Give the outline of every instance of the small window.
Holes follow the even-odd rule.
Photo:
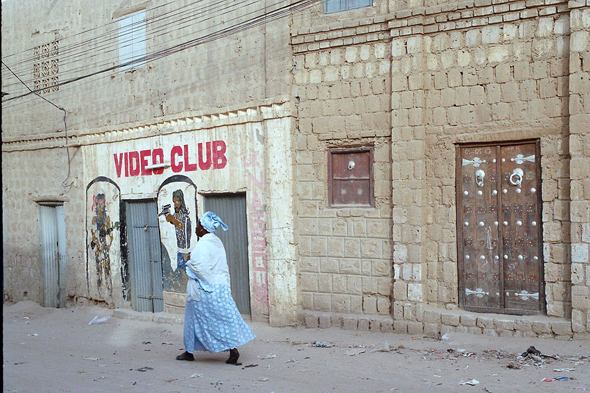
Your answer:
[[[146,47],[146,30],[145,11],[141,11],[127,16],[119,21],[119,60],[122,65],[121,70],[128,70],[140,67],[145,65]]]
[[[324,0],[324,13],[330,13],[342,11],[359,8],[368,7],[372,6],[372,0]]]
[[[354,149],[335,149],[329,150],[329,189],[330,205],[334,207],[345,206],[372,207],[374,203],[373,200],[373,176],[372,172],[373,152],[373,148],[358,148]]]

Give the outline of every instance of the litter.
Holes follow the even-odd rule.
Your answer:
[[[32,334],[29,334],[29,336],[37,337],[39,335],[36,333]]]
[[[448,340],[450,339],[450,335],[447,333],[445,333],[445,334],[441,336],[441,340]]]
[[[247,365],[243,367],[243,369],[247,368],[251,368],[256,367],[259,365],[257,364],[249,364],[251,365]]]
[[[378,352],[390,352],[390,348],[388,342],[389,341],[385,341],[385,342],[382,347],[373,349],[370,351],[371,353]]]
[[[153,368],[146,366],[144,367],[143,367],[136,369],[136,371],[143,372],[150,371],[148,370],[153,370]]]
[[[557,378],[546,378],[542,380],[542,382],[546,382],[561,381],[568,381],[569,378],[567,377],[559,377]]]
[[[363,348],[354,348],[349,350],[348,350],[344,353],[349,356],[354,356],[365,352],[365,349]]]
[[[323,342],[317,341],[315,342],[314,342],[313,346],[318,347],[326,347],[329,345]]]
[[[268,379],[267,377],[262,377],[258,379],[260,380],[259,381],[265,382],[269,380]]]
[[[473,379],[465,381],[462,380],[458,383],[461,385],[469,385],[474,386],[480,383],[478,382],[480,381]]]
[[[203,376],[202,374],[194,373],[196,374],[192,374],[189,378],[196,378],[194,377],[202,378]]]
[[[98,324],[107,322],[109,320],[110,316],[108,316],[100,318],[97,316],[95,316],[89,323],[89,325],[94,324]]]
[[[143,341],[142,344],[147,345],[152,343],[149,341]]]
[[[91,357],[87,357],[83,359],[85,360],[96,361],[100,359],[98,358]]]
[[[552,371],[557,372],[566,372],[575,371],[575,368],[563,368],[561,369],[555,369]]]
[[[267,355],[267,356],[260,359],[264,360],[269,359],[276,358],[276,355]]]

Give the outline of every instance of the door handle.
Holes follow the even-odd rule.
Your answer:
[[[485,172],[481,169],[480,169],[475,172],[476,183],[478,187],[483,187],[483,181],[485,176]]]
[[[509,179],[511,184],[520,187],[522,182],[523,176],[523,170],[520,168],[515,168]]]

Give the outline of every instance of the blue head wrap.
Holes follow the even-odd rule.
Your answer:
[[[229,229],[227,225],[214,213],[208,210],[200,219],[200,223],[208,232],[213,233],[220,225],[225,232]]]

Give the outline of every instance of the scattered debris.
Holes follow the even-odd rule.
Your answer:
[[[91,357],[87,357],[83,359],[86,360],[95,361],[99,360],[99,358]]]
[[[136,371],[143,372],[149,371],[150,370],[154,370],[153,368],[146,366],[144,367],[143,367],[136,369]]]
[[[258,379],[260,380],[259,381],[265,382],[269,380],[268,377],[262,377]]]
[[[96,324],[104,323],[107,322],[110,318],[110,316],[106,316],[106,317],[99,318],[97,314],[89,323],[89,325]]]
[[[28,334],[28,336],[36,337],[39,335],[36,333],[32,334]]]
[[[271,359],[273,358],[276,358],[276,355],[267,355],[267,356],[260,359],[264,360]]]
[[[389,341],[385,341],[385,342],[382,347],[377,348],[373,349],[370,351],[371,353],[378,352],[390,352],[390,348],[388,342]]]
[[[318,341],[317,341],[313,343],[313,346],[316,347],[320,347],[324,348],[329,347],[327,343],[322,342]]]
[[[142,344],[147,345],[152,343],[149,341],[143,341]]]
[[[541,381],[544,382],[563,381],[568,381],[569,378],[567,377],[560,377],[556,378],[545,378]]]
[[[243,367],[243,369],[248,368],[258,367],[258,364],[249,364],[251,365],[247,365]]]
[[[512,369],[521,369],[521,365],[515,362],[510,362],[507,366],[507,368]]]
[[[189,378],[194,378],[196,377],[201,378],[204,376],[201,374],[196,373],[192,374]]]
[[[555,369],[552,371],[557,372],[566,372],[575,371],[575,368],[561,368],[559,369]]]
[[[365,352],[365,349],[363,348],[354,348],[346,351],[345,354],[349,356],[354,356]]]
[[[469,385],[474,386],[480,383],[478,382],[480,381],[473,379],[465,381],[462,380],[458,383],[461,385]]]

